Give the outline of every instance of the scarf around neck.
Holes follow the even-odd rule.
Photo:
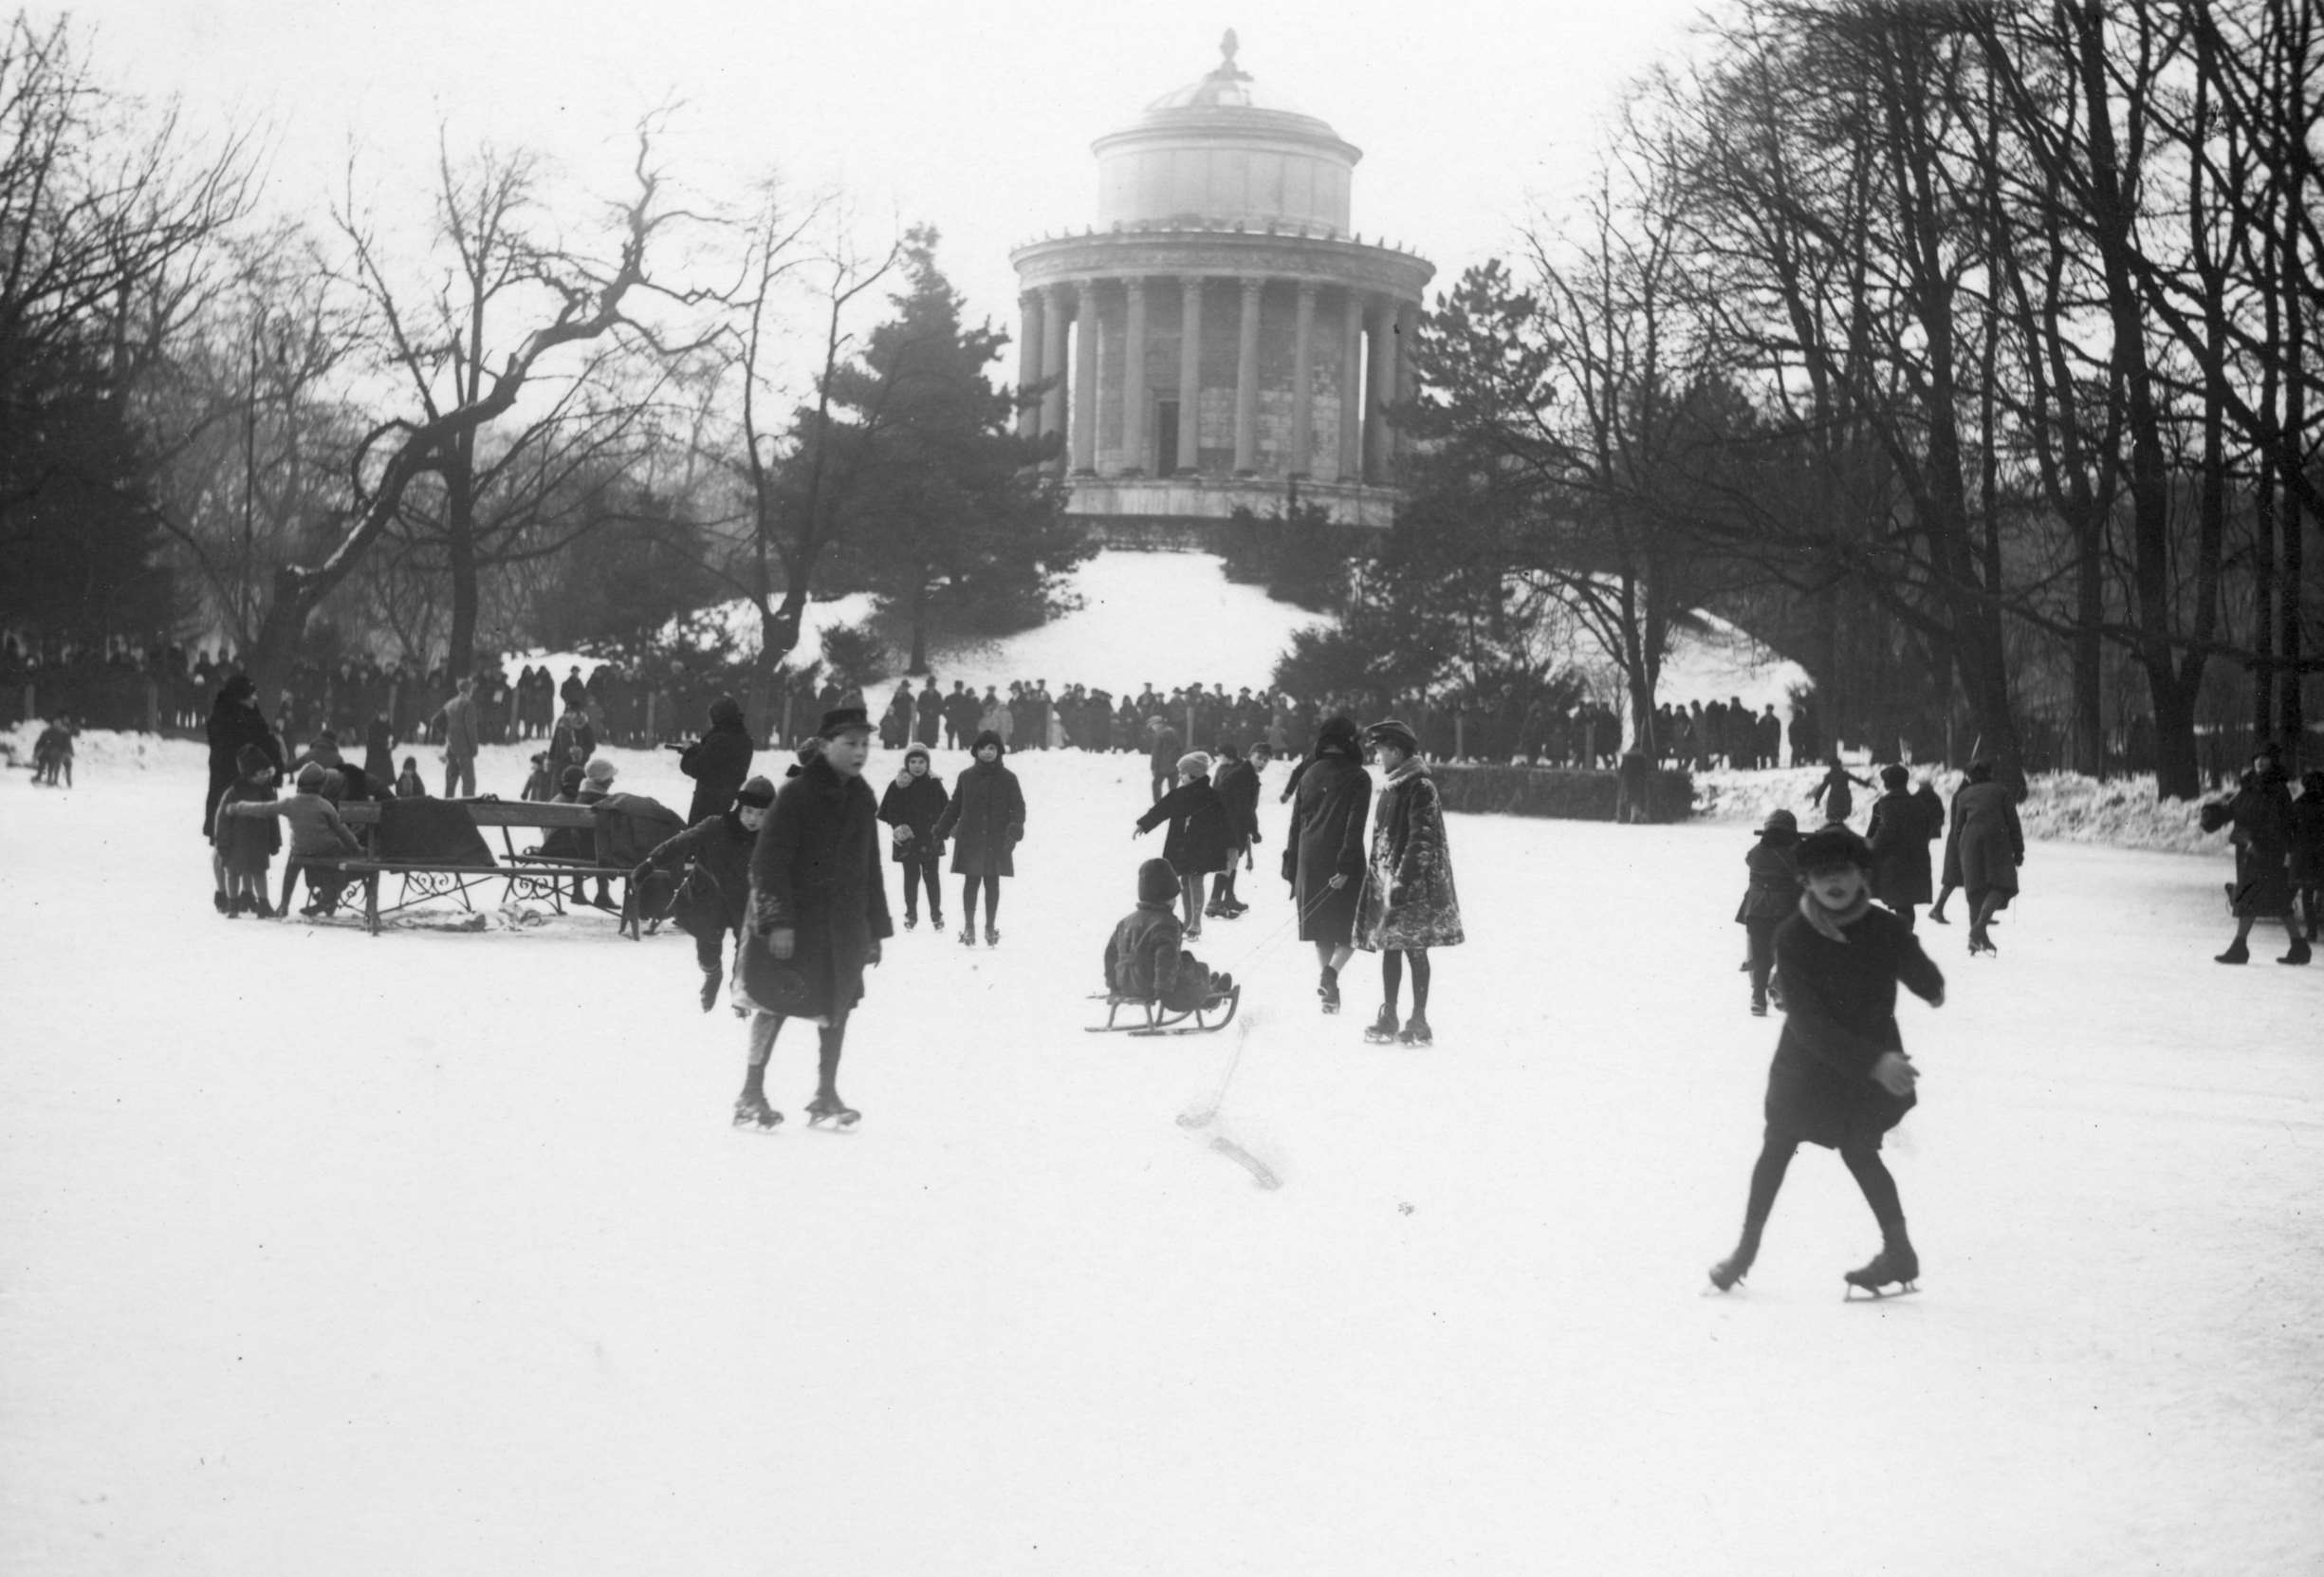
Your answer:
[[[1799,900],[1799,913],[1818,934],[1833,941],[1845,945],[1849,941],[1842,929],[1860,920],[1872,909],[1872,898],[1868,887],[1860,891],[1854,903],[1845,910],[1834,911],[1827,908],[1809,892],[1802,891]]]
[[[1425,763],[1419,755],[1412,755],[1408,757],[1401,765],[1385,775],[1386,782],[1393,785],[1403,782],[1425,771]]]

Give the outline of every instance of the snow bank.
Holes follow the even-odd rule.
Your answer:
[[[2154,776],[2139,774],[2101,781],[2068,771],[2035,775],[2020,812],[2028,839],[2172,852],[2221,853],[2227,847],[2225,832],[2205,834],[2199,826],[2197,802],[2157,801]],[[1824,772],[1822,768],[1794,768],[1761,771],[1714,770],[1695,774],[1697,817],[1758,825],[1775,807],[1789,807],[1808,821],[1810,793]],[[1960,771],[1915,770],[1915,782],[1927,776],[1947,801],[1963,780]],[[1878,789],[1857,790],[1859,826]],[[1874,777],[1870,768],[1851,768],[1862,776]]]

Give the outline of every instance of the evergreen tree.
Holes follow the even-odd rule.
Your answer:
[[[1056,448],[1056,439],[1027,440],[1014,433],[1014,397],[987,377],[1008,339],[988,324],[971,328],[962,324],[962,301],[935,265],[936,232],[923,226],[906,236],[904,264],[907,289],[893,298],[896,316],[874,331],[862,360],[833,372],[832,403],[849,416],[832,430],[830,442],[856,448],[841,535],[849,578],[876,592],[889,609],[908,619],[913,633],[909,672],[925,672],[927,633],[931,618],[948,617],[983,629],[1005,630],[1037,623],[1054,608],[1061,578],[1094,549],[1080,529],[1062,516],[1063,492],[1056,480],[1034,468]]]

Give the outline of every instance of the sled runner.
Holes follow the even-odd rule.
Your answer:
[[[1239,983],[1224,993],[1211,994],[1192,1010],[1171,1010],[1158,999],[1112,993],[1094,993],[1092,1000],[1103,1000],[1109,1008],[1105,1024],[1085,1027],[1087,1033],[1121,1032],[1134,1036],[1171,1035],[1214,1032],[1233,1021],[1243,990]],[[1117,1023],[1117,1016],[1126,1009],[1136,1009],[1142,1016],[1139,1023]]]

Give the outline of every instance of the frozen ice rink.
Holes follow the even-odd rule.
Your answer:
[[[1377,964],[1358,955],[1339,1018],[1317,1013],[1312,955],[1286,929],[1273,769],[1249,916],[1211,926],[1197,951],[1247,982],[1243,1018],[1223,1035],[1155,1041],[1088,1035],[1102,940],[1132,900],[1143,762],[1066,752],[1018,756],[1030,819],[991,951],[921,930],[895,937],[853,1026],[841,1088],[866,1117],[853,1136],[805,1132],[812,1035],[786,1030],[767,1087],[793,1122],[771,1138],[729,1130],[744,1037],[727,1011],[702,1015],[685,939],[619,940],[602,915],[478,935],[222,919],[211,910],[198,746],[106,761],[85,744],[76,790],[0,784],[0,953],[9,1008],[0,1110],[0,1570],[30,1574],[976,1573],[2296,1573],[2324,1567],[2324,967],[2221,966],[2223,860],[2038,844],[1992,960],[1968,961],[1962,928],[1924,927],[1950,1001],[1900,1009],[1923,1099],[1889,1148],[1925,1267],[1918,1297],[1844,1305],[1839,1273],[1877,1247],[1877,1232],[1835,1157],[1804,1151],[1744,1289],[1702,1295],[1739,1221],[1775,1024],[1749,1019],[1734,913],[1749,830],[1451,818],[1470,945],[1437,956],[1431,1050],[1364,1046]],[[1208,1103],[1239,1043],[1219,1128],[1282,1180],[1273,1192],[1174,1119]],[[620,751],[623,788],[685,805],[671,755]],[[522,752],[488,750],[483,787],[514,795]]]

